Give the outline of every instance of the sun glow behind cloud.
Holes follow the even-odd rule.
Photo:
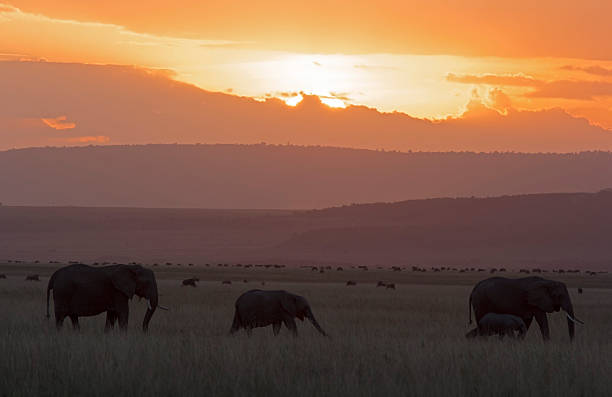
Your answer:
[[[606,84],[612,84],[612,62],[582,60],[562,58],[506,58],[465,56],[368,53],[333,54],[327,53],[297,53],[259,48],[256,42],[199,38],[136,32],[120,25],[55,18],[0,4],[0,51],[5,59],[43,59],[60,62],[126,64],[174,71],[176,79],[193,84],[207,90],[225,92],[230,88],[232,94],[257,98],[278,97],[291,106],[299,103],[299,92],[319,96],[322,102],[331,107],[342,107],[353,104],[365,105],[385,112],[400,111],[416,117],[439,119],[463,114],[475,91],[483,98],[490,98],[492,91],[505,112],[511,104],[514,109],[531,110],[560,107],[573,114],[588,117],[591,121],[612,129],[612,96],[607,94]],[[575,92],[581,92],[581,86],[601,95],[578,98]],[[289,98],[281,93],[295,93]]]

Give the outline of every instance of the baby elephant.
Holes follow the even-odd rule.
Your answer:
[[[523,339],[526,333],[527,328],[523,320],[519,317],[514,315],[508,314],[488,313],[478,321],[478,327],[466,334],[466,338],[473,338],[477,336],[485,336],[498,335],[502,338],[507,335],[512,338],[516,337],[514,333],[517,330],[519,339]]]

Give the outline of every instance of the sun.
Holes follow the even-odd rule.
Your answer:
[[[346,108],[347,104],[342,100],[328,95],[324,96],[315,94],[312,95],[317,95],[322,103],[331,108]],[[298,95],[283,99],[286,105],[293,107],[299,104],[303,100],[303,96],[299,93]]]

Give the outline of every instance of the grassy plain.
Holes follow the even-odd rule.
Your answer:
[[[0,396],[64,395],[113,396],[155,395],[210,396],[292,395],[297,396],[396,396],[605,396],[612,390],[612,276],[603,273],[596,276],[549,273],[543,276],[568,283],[577,315],[587,324],[577,328],[575,343],[569,343],[566,323],[561,313],[550,314],[552,341],[543,343],[535,322],[524,342],[492,339],[481,341],[466,341],[469,292],[476,281],[491,276],[486,272],[464,273],[418,273],[381,269],[314,272],[309,269],[248,268],[162,265],[155,267],[162,303],[171,309],[155,313],[147,336],[139,330],[146,304],[135,299],[131,304],[129,333],[103,333],[104,316],[81,318],[81,332],[72,331],[69,320],[60,334],[45,316],[45,291],[49,276],[60,264],[0,264],[0,272],[8,276],[0,281]],[[318,320],[332,338],[322,338],[308,322],[298,324],[299,338],[293,339],[284,327],[279,336],[273,337],[271,327],[256,329],[250,339],[244,334],[228,337],[236,297],[251,288],[284,289],[306,296]],[[194,275],[202,279],[197,288],[180,286],[180,280]],[[396,283],[396,291],[375,287],[378,280]],[[23,281],[28,273],[41,273],[41,282]],[[346,280],[356,280],[357,286],[345,287]],[[232,285],[222,285],[221,280],[232,280]],[[576,287],[584,287],[584,294],[577,294]],[[505,276],[520,277],[514,272]]]

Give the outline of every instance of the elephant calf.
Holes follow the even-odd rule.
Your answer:
[[[467,338],[473,338],[477,336],[485,336],[498,335],[502,338],[507,335],[512,338],[516,337],[514,333],[517,330],[519,339],[523,339],[526,333],[527,329],[525,322],[520,317],[509,314],[488,313],[479,320],[477,328],[465,334]]]
[[[243,293],[237,300],[235,304],[235,313],[232,325],[230,331],[231,335],[242,328],[246,329],[248,335],[250,336],[253,328],[262,327],[272,325],[274,336],[279,334],[282,323],[291,331],[294,336],[297,336],[297,329],[294,318],[298,318],[302,321],[307,317],[313,325],[322,335],[326,336],[326,334],[320,326],[315,318],[307,301],[304,297],[292,294],[282,290],[274,291],[267,291],[255,289]]]

